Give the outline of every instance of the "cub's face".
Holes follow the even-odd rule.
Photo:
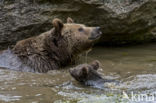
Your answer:
[[[62,36],[66,39],[67,39],[68,44],[70,49],[73,54],[77,54],[89,49],[90,48],[91,48],[94,42],[101,36],[102,32],[100,31],[100,27],[88,27],[82,24],[78,24],[74,23],[72,19],[70,18],[68,18],[67,21],[68,22],[64,24],[60,22],[57,26],[60,26],[60,29],[58,31],[60,32],[61,36]],[[55,28],[57,28],[56,26]]]
[[[71,76],[76,80],[82,83],[84,83],[90,80],[93,80],[101,76],[97,73],[97,71],[99,67],[99,63],[96,59],[96,61],[94,61],[90,64],[86,64],[78,65],[77,67],[73,68],[71,68],[69,72],[70,72]]]

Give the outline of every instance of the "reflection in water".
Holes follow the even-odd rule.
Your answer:
[[[139,93],[151,93],[156,92],[156,48],[154,43],[150,45],[138,46],[134,47],[118,48],[110,48],[96,47],[89,53],[86,62],[85,56],[81,58],[80,63],[90,62],[96,59],[101,62],[101,67],[98,72],[104,77],[102,78],[119,80],[120,81],[119,85],[113,86],[109,84],[109,88],[104,88],[98,89],[100,88],[87,87],[80,84],[72,78],[68,72],[69,69],[57,70],[50,71],[49,73],[45,74],[22,72],[8,70],[0,69],[0,103],[12,102],[19,103],[26,103],[30,102],[37,103],[41,102],[46,103],[60,103],[66,101],[73,103],[96,103],[111,103],[121,103],[119,102],[127,103],[128,101],[123,98],[123,90],[128,94],[132,92]],[[134,101],[130,103],[135,103]],[[143,101],[139,103],[144,103]]]

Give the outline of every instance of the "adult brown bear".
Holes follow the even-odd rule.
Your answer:
[[[56,18],[57,19],[54,19],[52,23],[54,27],[50,30],[37,36],[26,39],[18,42],[12,50],[9,49],[3,52],[0,56],[0,67],[4,67],[8,68],[22,71],[39,72],[46,72],[50,70],[57,69],[66,65],[67,65],[73,61],[77,55],[91,48],[96,39],[100,38],[101,33],[99,29],[101,28],[97,27],[86,27],[86,26],[82,24],[78,24],[74,23],[72,19],[70,18],[67,19],[67,23],[64,24],[61,20]]]

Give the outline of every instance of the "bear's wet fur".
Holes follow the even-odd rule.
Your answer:
[[[52,25],[53,23],[53,28],[50,30],[37,36],[33,37],[17,42],[17,43],[13,49],[9,49],[3,52],[1,55],[3,55],[3,61],[6,57],[7,62],[8,62],[6,66],[9,65],[8,67],[11,68],[14,66],[18,69],[13,69],[16,70],[24,71],[37,72],[44,73],[49,71],[50,70],[58,69],[67,65],[68,65],[73,62],[76,57],[81,53],[91,48],[94,42],[100,37],[101,33],[99,29],[99,27],[86,27],[86,26],[82,24],[78,24],[74,23],[72,19],[70,18],[67,19],[67,23],[63,23],[61,20],[57,18],[53,20]],[[14,64],[15,61],[18,65]],[[2,61],[1,58],[0,61]],[[0,66],[1,68],[1,63]],[[15,65],[10,65],[13,64]],[[26,69],[29,68],[28,70]]]
[[[70,69],[69,71],[72,77],[79,82],[84,85],[91,86],[104,86],[104,83],[113,82],[115,81],[110,79],[105,79],[96,71],[100,68],[99,67],[100,62],[97,60],[93,61],[92,63],[88,64],[82,64]]]

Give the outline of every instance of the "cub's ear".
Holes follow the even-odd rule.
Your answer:
[[[64,26],[62,21],[60,19],[56,18],[52,21],[52,23],[55,29],[55,32],[60,33],[61,33],[63,26]]]
[[[82,72],[81,72],[83,76],[87,76],[88,72],[88,68],[86,67],[82,67]]]
[[[100,62],[97,60],[93,61],[90,65],[94,68],[92,69],[97,70],[99,69]]]
[[[73,19],[69,17],[67,19],[67,23],[74,23]]]

